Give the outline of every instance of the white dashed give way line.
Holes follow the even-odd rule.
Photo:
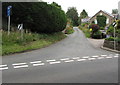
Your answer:
[[[39,60],[37,61],[29,62],[31,66],[32,64],[33,68],[35,66],[44,66],[45,64],[49,64],[53,65],[54,64],[67,63],[78,61],[78,62],[87,61],[91,61],[103,59],[107,59],[118,58],[119,56],[119,54],[115,54],[103,55],[104,54],[100,55],[88,56],[78,57],[68,58],[56,59],[58,60],[54,59],[50,59],[45,61],[44,62]],[[12,67],[15,69],[22,68],[28,68],[29,66],[29,64],[27,63],[15,63],[13,65],[12,63]],[[8,65],[0,65],[0,71],[7,70],[8,69]]]
[[[0,65],[0,70],[7,70],[8,69],[7,65]]]
[[[15,63],[17,64],[12,64],[14,68],[23,68],[28,67],[27,63]]]

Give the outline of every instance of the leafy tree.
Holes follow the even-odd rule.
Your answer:
[[[100,27],[105,27],[106,25],[106,18],[107,20],[106,16],[102,15],[98,15],[97,18],[97,22]]]
[[[112,14],[118,14],[118,9],[113,9],[112,12]]]
[[[50,5],[52,5],[60,9],[61,9],[61,6],[56,3],[57,2],[52,2],[52,4]]]
[[[67,13],[66,12],[67,17],[71,19],[73,23],[73,25],[76,25],[77,27],[78,23],[78,13],[76,8],[74,7],[69,7]]]
[[[23,23],[24,25],[24,29],[29,29],[33,32],[42,33],[40,32],[45,33],[50,33],[62,31],[66,26],[67,19],[65,14],[63,10],[59,9],[56,7],[50,4],[48,4],[44,2],[34,3],[36,2],[28,2],[30,3],[24,2],[10,2],[8,3],[3,3],[3,19],[7,20],[6,11],[7,6],[10,5],[12,6],[12,12],[11,19],[11,23],[17,26],[17,24]]]
[[[85,10],[84,8],[83,10],[80,14],[80,18],[82,19],[88,17],[88,14]]]

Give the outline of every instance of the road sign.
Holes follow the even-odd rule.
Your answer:
[[[7,9],[7,16],[10,16],[11,14],[11,10],[12,6],[8,6]]]
[[[22,30],[23,28],[23,24],[19,24],[18,26],[18,30]]]

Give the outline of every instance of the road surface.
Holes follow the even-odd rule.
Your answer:
[[[81,31],[76,27],[74,27],[75,32],[63,40],[45,48],[44,48],[37,50],[32,51],[19,54],[15,54],[7,56],[4,56],[2,60],[2,65],[0,65],[0,69],[2,72],[2,79],[3,83],[117,83],[118,81],[118,54],[104,50],[101,49],[93,46],[87,39]]]

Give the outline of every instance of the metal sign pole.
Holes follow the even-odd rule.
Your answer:
[[[116,32],[115,31],[115,26],[114,28],[114,50],[116,50],[116,45],[115,36],[116,38],[115,34]]]
[[[21,38],[23,41],[23,24],[21,24]]]
[[[8,36],[10,33],[10,16],[8,16]]]

